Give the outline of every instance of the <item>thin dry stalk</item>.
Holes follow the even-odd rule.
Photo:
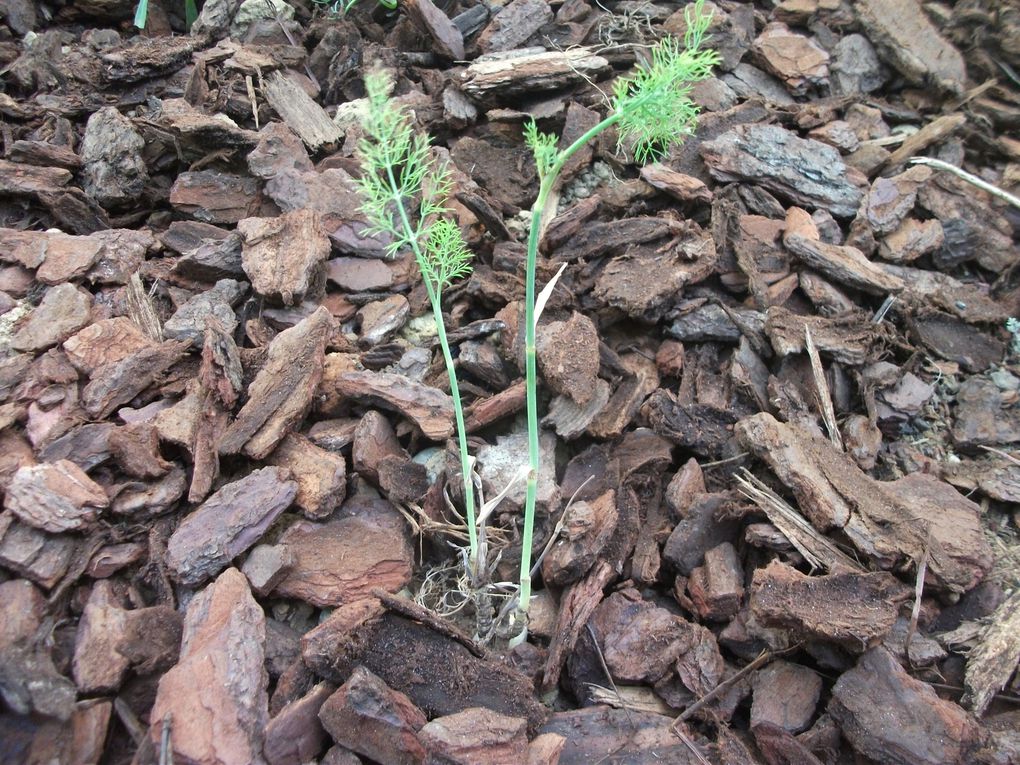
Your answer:
[[[839,452],[846,451],[843,442],[836,420],[830,392],[823,367],[816,347],[813,341],[809,327],[805,325],[805,345],[811,364],[818,402],[822,417],[831,442]]]
[[[771,523],[781,531],[813,568],[820,568],[828,571],[838,567],[864,573],[866,568],[841,551],[833,542],[813,528],[801,514],[745,468],[742,475],[736,476],[741,492],[755,503],[766,515]]]

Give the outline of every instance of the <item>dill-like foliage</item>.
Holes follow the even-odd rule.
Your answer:
[[[524,136],[526,144],[531,150],[535,158],[536,166],[540,182],[551,171],[558,157],[557,140],[556,135],[539,132],[534,119],[527,121],[524,127]]]
[[[618,79],[614,87],[613,110],[618,117],[616,121],[621,141],[633,137],[635,157],[640,164],[658,158],[673,144],[692,134],[696,124],[698,109],[690,97],[691,84],[711,77],[713,67],[720,59],[714,50],[702,48],[705,33],[711,21],[711,14],[703,12],[703,0],[685,10],[687,28],[683,43],[672,37],[663,38],[652,50],[649,62],[638,66],[632,77]]]
[[[435,161],[427,136],[414,131],[410,119],[389,96],[392,83],[383,71],[373,71],[365,76],[368,107],[364,125],[366,135],[358,145],[363,176],[357,181],[362,197],[361,209],[368,221],[371,233],[387,233],[391,238],[387,253],[392,257],[406,247],[414,252],[423,276],[438,293],[453,280],[470,273],[471,252],[466,247],[457,224],[448,218],[447,200],[452,183],[448,167]]]

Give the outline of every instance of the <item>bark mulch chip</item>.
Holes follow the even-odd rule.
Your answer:
[[[299,0],[203,0],[190,29],[180,0],[0,0],[0,108],[4,129],[0,184],[0,761],[26,763],[251,765],[677,763],[1004,763],[1018,761],[1020,593],[1020,188],[1020,5],[1017,0],[713,3],[705,43],[720,55],[711,76],[690,86],[698,120],[681,144],[645,155],[622,121],[569,156],[537,228],[537,288],[553,283],[535,330],[540,458],[534,535],[523,533],[527,486],[525,267],[530,220],[542,177],[523,133],[530,118],[563,149],[600,123],[656,40],[685,35],[693,6],[608,0],[358,3]],[[393,100],[445,173],[448,213],[472,255],[470,274],[425,284],[413,253],[363,209],[367,72],[387,71]],[[471,566],[456,413],[436,320],[441,315],[459,388],[486,558]],[[514,597],[527,538],[533,570],[529,633],[523,643]],[[396,194],[375,202],[416,222],[417,196]]]

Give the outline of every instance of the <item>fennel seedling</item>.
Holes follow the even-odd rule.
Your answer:
[[[685,11],[687,27],[683,43],[671,37],[664,38],[651,50],[650,60],[637,66],[633,74],[616,82],[608,116],[564,149],[557,149],[557,136],[540,132],[533,120],[526,124],[524,132],[526,142],[534,154],[540,185],[532,211],[526,263],[525,334],[526,393],[529,454],[517,617],[521,624],[521,631],[511,644],[522,642],[527,638],[527,614],[531,593],[531,560],[540,453],[537,402],[535,279],[538,249],[544,212],[564,165],[576,152],[608,128],[616,126],[621,144],[632,140],[635,159],[641,163],[657,158],[694,131],[699,110],[690,97],[692,83],[709,78],[719,57],[714,50],[701,48],[712,15],[703,11],[703,0],[699,0]]]
[[[409,117],[389,98],[390,80],[383,71],[375,71],[365,75],[368,108],[364,124],[365,136],[358,145],[363,176],[357,181],[362,197],[361,209],[370,224],[368,232],[389,234],[388,255],[393,256],[406,247],[412,251],[421,272],[434,317],[447,372],[454,406],[469,542],[469,573],[475,577],[484,561],[479,562],[473,486],[463,410],[455,368],[446,332],[441,303],[443,289],[470,272],[471,253],[464,243],[459,227],[448,215],[447,200],[452,182],[448,168],[435,161],[427,137],[413,130]]]

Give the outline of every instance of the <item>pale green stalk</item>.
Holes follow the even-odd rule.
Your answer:
[[[479,558],[475,501],[463,408],[453,359],[442,313],[442,291],[444,286],[469,272],[470,251],[465,247],[458,225],[447,217],[446,199],[450,183],[449,172],[434,163],[426,138],[414,135],[408,118],[388,99],[389,81],[383,72],[366,74],[365,82],[369,97],[369,109],[365,123],[366,135],[359,148],[364,172],[358,183],[362,193],[362,209],[373,231],[389,233],[393,238],[388,250],[395,255],[404,245],[411,249],[421,272],[435,320],[437,335],[445,362],[454,409],[469,541],[469,574],[476,580],[484,564]],[[417,220],[413,222],[406,206],[409,202],[417,204]]]
[[[525,128],[526,140],[535,156],[540,186],[532,211],[526,263],[525,326],[525,368],[529,471],[527,478],[518,602],[518,617],[523,629],[512,643],[522,642],[527,636],[527,615],[531,594],[531,561],[540,454],[537,391],[536,336],[536,267],[542,220],[546,206],[567,161],[590,141],[615,124],[619,129],[621,141],[628,137],[635,137],[635,157],[642,163],[693,131],[698,110],[689,97],[689,83],[707,78],[718,58],[714,51],[699,49],[712,16],[702,13],[703,0],[699,0],[686,14],[688,26],[683,48],[671,38],[664,39],[653,49],[650,63],[638,67],[633,77],[618,81],[614,90],[613,109],[609,115],[561,151],[556,149],[556,136],[539,133],[533,121]]]

